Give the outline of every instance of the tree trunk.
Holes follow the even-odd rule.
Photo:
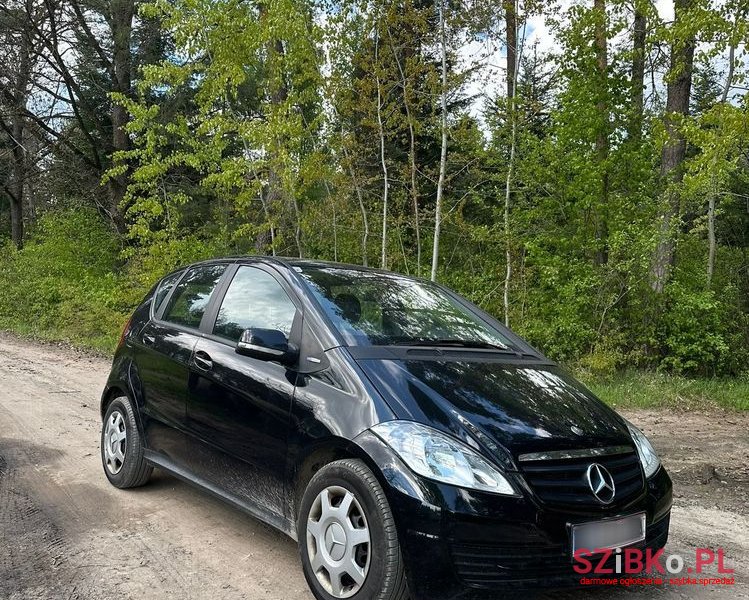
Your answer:
[[[38,172],[37,168],[32,167],[30,174],[27,161],[26,172],[25,189],[24,193],[26,206],[25,209],[26,212],[25,217],[26,221],[25,232],[35,223],[37,211],[37,190],[35,185],[36,175]],[[28,154],[29,148],[33,156],[42,156],[41,148],[38,139],[34,137],[30,137],[25,145],[25,149]]]
[[[299,259],[304,257],[302,242],[301,213],[298,201],[296,195],[292,195],[291,202],[295,219],[295,241]]]
[[[598,124],[595,143],[596,160],[600,179],[600,185],[598,201],[594,211],[596,246],[594,258],[595,264],[600,265],[606,264],[608,260],[608,209],[609,181],[607,164],[609,148],[609,124],[608,101],[607,21],[605,0],[594,0],[595,22],[595,33],[596,67],[598,79],[598,91],[599,97],[597,102]]]
[[[278,206],[282,204],[283,195],[281,189],[282,183],[275,167],[272,163],[272,158],[273,154],[271,152],[271,163],[268,168],[268,183],[263,187],[264,215],[269,228],[267,233],[261,233],[262,238],[270,241],[271,249],[271,253],[274,257],[279,251],[283,252],[283,245],[277,249],[275,225],[276,226],[275,220],[279,221],[279,229],[285,224],[278,215],[282,213],[278,210]],[[267,252],[267,243],[266,246],[263,252]]]
[[[692,80],[693,63],[695,48],[695,38],[693,34],[684,39],[677,39],[673,42],[671,50],[670,78],[667,87],[666,113],[664,117],[667,139],[662,150],[660,176],[665,188],[665,200],[660,217],[660,227],[656,249],[652,261],[650,272],[650,282],[652,290],[658,294],[664,291],[675,256],[675,222],[680,212],[680,195],[674,185],[680,183],[683,177],[682,166],[686,151],[686,141],[679,128],[679,122],[682,117],[688,114]],[[684,13],[691,8],[693,0],[675,0],[675,26],[679,25],[684,18]]]
[[[444,185],[446,174],[447,142],[447,64],[445,11],[445,0],[440,1],[439,19],[441,54],[441,118],[440,122],[441,132],[441,148],[439,173],[436,197],[435,218],[431,273],[431,280],[436,282],[437,271],[439,260],[439,248],[442,212],[442,205]]]
[[[332,194],[327,177],[323,180],[326,191],[326,194],[331,206],[332,216],[332,222],[333,244],[334,245],[333,252],[333,257],[335,262],[338,262],[338,223],[335,199]]]
[[[362,247],[362,265],[366,267],[368,266],[368,246],[369,228],[367,212],[363,200],[361,189],[357,184],[356,187],[356,191],[363,222],[363,228],[361,245]]]
[[[380,153],[381,165],[383,176],[383,197],[382,220],[381,255],[381,268],[387,268],[387,230],[388,208],[389,184],[390,186],[385,149],[385,134],[382,116],[382,98],[381,83],[379,75],[379,36],[376,32],[375,37],[375,63],[377,94],[377,112],[378,130],[380,142]]]
[[[728,63],[728,68],[725,85],[721,97],[721,102],[726,103],[728,100],[728,96],[732,86],[734,77],[734,72],[736,64],[735,54],[736,50],[736,42],[732,39],[729,46]],[[732,34],[732,38],[736,33],[740,23],[744,22],[746,18],[746,14],[749,9],[748,5],[742,5],[737,8],[734,20]]]
[[[273,183],[270,193],[281,202],[288,197],[288,204],[291,206],[294,218],[294,239],[299,259],[304,257],[302,238],[301,212],[297,196],[284,188],[282,177],[278,172],[279,168],[279,162],[275,166],[271,164],[271,176],[268,181]],[[284,73],[282,69],[277,76],[271,73],[271,81],[279,81],[274,86],[271,98],[272,103],[276,106],[283,104],[288,100],[289,92]],[[276,39],[273,43],[273,50],[274,60],[279,61],[285,57],[285,48],[282,40]],[[287,136],[283,135],[276,142],[280,148],[287,142]]]
[[[11,227],[11,237],[13,242],[19,250],[23,248],[24,236],[23,205],[26,182],[27,166],[26,149],[24,144],[25,116],[28,88],[31,71],[31,53],[29,33],[25,30],[20,32],[19,61],[18,69],[14,83],[14,91],[15,103],[12,119],[12,148],[13,180],[12,193],[9,197],[10,201]]]
[[[421,275],[421,243],[417,176],[416,149],[415,132],[408,101],[405,75],[403,75],[404,89],[404,103],[406,110],[410,137],[409,144],[410,182],[410,188],[414,221],[414,228],[416,248],[417,276]]]
[[[508,107],[511,107],[515,96],[515,88],[517,64],[517,17],[516,0],[505,0],[505,19],[507,46],[507,57],[506,80]]]
[[[647,17],[642,4],[642,0],[637,0],[635,4],[635,9],[633,25],[633,45],[631,81],[632,113],[629,129],[629,137],[634,140],[640,140],[642,133],[644,102],[645,53],[646,39]]]
[[[283,208],[285,194],[282,177],[279,173],[278,154],[274,145],[282,143],[282,140],[269,140],[266,150],[268,158],[267,163],[267,183],[264,187],[262,196],[264,216],[268,225],[268,231],[259,233],[256,242],[256,247],[264,248],[263,252],[267,252],[269,240],[271,253],[274,256],[284,248],[277,248],[277,238],[274,219],[283,212],[279,207]],[[270,89],[267,99],[273,106],[278,106],[286,102],[288,98],[288,88],[284,76],[276,72],[285,54],[283,41],[278,39],[268,41],[265,45],[266,52],[265,63],[266,76],[270,82]],[[300,225],[295,204],[295,218],[294,237],[298,253],[302,255]],[[268,7],[266,2],[259,2],[258,7],[259,18],[262,22],[268,18]],[[286,224],[279,218],[279,223]]]
[[[713,182],[708,200],[708,253],[707,276],[707,287],[711,287],[715,268],[716,256],[716,236],[715,231],[716,209],[716,204],[718,193],[718,185],[713,178]],[[728,70],[720,101],[723,103],[727,102],[734,75],[735,57],[735,45],[731,44],[729,47],[728,64]],[[735,30],[739,18],[743,18],[743,10],[734,25]],[[717,167],[713,164],[713,172]]]
[[[509,308],[510,302],[509,293],[512,275],[512,252],[510,219],[511,199],[511,190],[514,168],[517,126],[515,110],[515,98],[518,48],[517,47],[517,15],[516,0],[512,0],[505,3],[505,21],[507,41],[507,63],[506,76],[507,98],[507,113],[510,124],[510,149],[505,186],[504,222],[505,252],[506,268],[503,295],[504,321],[509,328]]]
[[[512,252],[510,219],[511,197],[511,187],[513,176],[516,146],[516,139],[517,123],[513,112],[511,119],[511,138],[509,159],[506,180],[505,195],[504,218],[505,250],[506,270],[504,284],[503,302],[504,312],[504,319],[505,325],[509,327],[509,312],[510,304],[509,295],[512,273]]]
[[[22,144],[23,134],[23,117],[20,115],[14,115],[13,120],[13,188],[13,192],[9,195],[10,205],[11,227],[11,237],[13,242],[19,250],[23,248],[24,227],[23,220],[23,200],[26,159],[25,158],[25,152]]]
[[[727,102],[729,93],[732,86],[732,82],[734,73],[735,63],[735,46],[731,45],[729,48],[728,65],[728,72],[726,78],[726,82],[723,91],[721,95],[721,102],[723,103]]]
[[[135,7],[135,0],[111,0],[111,30],[113,42],[112,70],[113,70],[112,90],[126,96],[131,96],[132,71],[131,38]],[[110,200],[109,213],[116,230],[123,235],[126,231],[126,225],[122,210],[123,199],[127,190],[129,178],[126,170],[109,179]],[[124,152],[130,149],[129,137],[126,128],[129,119],[127,111],[119,102],[112,105],[112,153]],[[115,167],[127,165],[115,156],[113,163]]]
[[[395,47],[389,28],[388,33],[391,40],[391,47],[393,54],[401,79],[401,84],[403,95],[403,103],[409,130],[409,154],[410,176],[410,191],[414,221],[414,229],[416,248],[417,276],[421,275],[421,246],[420,223],[417,179],[416,146],[416,140],[414,124],[411,113],[408,80],[399,55],[399,50]]]
[[[708,253],[707,276],[707,284],[708,288],[711,286],[715,268],[716,246],[715,223],[716,195],[716,191],[713,187],[708,199]]]

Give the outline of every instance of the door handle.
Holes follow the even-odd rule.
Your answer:
[[[147,334],[143,336],[142,340],[144,344],[150,346],[154,344],[156,340],[155,336]]]
[[[213,365],[212,361],[210,357],[206,352],[202,351],[197,351],[194,356],[193,359],[194,364],[199,368],[203,370],[210,370]]]

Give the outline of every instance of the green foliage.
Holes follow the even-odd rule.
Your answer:
[[[668,309],[661,322],[662,335],[658,337],[663,340],[665,357],[661,362],[661,367],[678,373],[710,375],[723,371],[730,351],[724,332],[723,306],[711,290],[693,291],[687,290],[675,283],[668,289]]]
[[[262,238],[267,230],[285,222],[285,203],[293,204],[297,213],[307,197],[314,194],[324,172],[319,170],[314,137],[319,127],[319,32],[311,18],[311,7],[303,0],[276,0],[254,3],[238,3],[234,1],[181,0],[174,2],[159,0],[142,5],[142,15],[159,20],[175,42],[176,53],[162,62],[145,68],[139,86],[141,93],[137,101],[119,95],[115,100],[124,105],[132,116],[128,129],[135,138],[135,147],[120,156],[134,168],[127,199],[131,238],[143,246],[162,242],[164,231],[169,237],[189,235],[191,211],[198,209],[201,221],[219,218],[216,209],[223,210],[226,232],[237,239]],[[192,98],[189,111],[169,112],[163,110],[165,100],[181,96]],[[259,249],[281,250],[292,246],[288,237],[268,248],[261,241]],[[195,198],[224,198],[223,206],[215,207],[206,202],[196,206]],[[108,177],[118,174],[113,168]]]
[[[430,259],[441,141],[441,78],[437,4],[414,0],[317,2],[313,0],[155,0],[139,3],[137,58],[133,93],[107,95],[95,50],[82,42],[79,77],[85,106],[127,109],[130,148],[108,157],[112,129],[104,115],[100,142],[69,120],[45,164],[37,197],[45,198],[25,250],[6,248],[0,262],[0,326],[104,349],[111,348],[126,315],[158,278],[182,264],[224,254],[271,253],[379,265],[383,230],[387,267],[414,275],[425,275]],[[749,102],[745,93],[747,70],[743,45],[749,29],[744,3],[730,0],[717,6],[697,0],[674,22],[661,22],[652,2],[610,0],[601,11],[578,1],[562,12],[552,3],[518,2],[520,31],[542,12],[561,52],[546,55],[525,40],[514,102],[500,95],[486,99],[482,118],[476,118],[473,74],[459,58],[458,44],[478,40],[501,46],[506,36],[495,4],[473,1],[446,5],[448,48],[448,152],[438,278],[500,318],[553,359],[578,366],[619,403],[628,394],[646,393],[654,403],[657,390],[688,387],[686,377],[739,375],[749,363],[749,159]],[[686,143],[685,158],[673,179],[661,176],[661,153],[667,137],[662,93],[680,70],[668,66],[669,45],[678,50],[692,34],[699,40],[691,113],[668,119]],[[652,292],[651,264],[661,231],[660,214],[673,197],[679,199],[671,229],[676,257],[663,293]],[[634,109],[632,17],[635,6],[647,13],[645,113]],[[120,238],[111,232],[100,172],[110,167],[104,185],[123,177],[130,183],[122,206],[127,232]],[[0,134],[0,183],[12,180],[8,139]],[[73,148],[100,143],[102,165],[92,168]],[[608,39],[605,65],[594,41],[602,31]],[[731,47],[735,52],[732,79],[722,70]],[[7,229],[6,199],[0,191],[0,224]],[[384,160],[388,173],[388,210],[384,211]],[[626,370],[636,368],[651,372],[640,381]],[[505,229],[505,190],[510,172],[510,192]],[[508,315],[503,299],[508,265]],[[717,387],[698,392],[717,398]],[[730,394],[717,402],[735,406]]]
[[[211,241],[196,235],[187,235],[179,238],[164,238],[142,249],[135,251],[131,248],[124,254],[131,256],[125,272],[126,280],[133,285],[130,305],[134,305],[141,300],[144,293],[163,276],[179,267],[194,262],[228,254],[228,248],[222,244],[220,239]]]
[[[0,259],[0,327],[48,339],[64,339],[73,343],[103,351],[111,351],[121,328],[133,306],[132,297],[128,298],[123,280],[113,272],[118,260],[120,243],[95,212],[78,210],[44,215],[39,222],[33,236],[20,253],[7,242]]]
[[[127,318],[153,284],[168,272],[189,263],[225,254],[229,251],[220,241],[206,241],[195,234],[176,239],[162,239],[142,249],[125,248],[119,238],[94,210],[77,208],[48,212],[39,219],[33,235],[20,253],[7,241],[0,259],[0,329],[7,329],[48,340],[64,340],[79,346],[107,353],[112,351]]]

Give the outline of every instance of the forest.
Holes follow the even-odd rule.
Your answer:
[[[659,395],[657,382],[677,387],[674,398],[710,397],[749,409],[749,110],[746,44],[749,38],[748,0],[151,0],[2,0],[0,12],[0,329],[108,352],[113,349],[127,316],[157,279],[181,264],[222,255],[266,254],[324,259],[379,267],[447,284],[502,320],[550,357],[575,369],[612,401]]]

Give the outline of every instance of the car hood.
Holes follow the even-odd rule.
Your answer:
[[[473,438],[504,464],[527,452],[591,448],[628,444],[633,445],[624,420],[560,367],[548,364],[470,360],[410,360],[364,359],[357,361],[398,418],[416,421],[454,434],[464,439]]]

